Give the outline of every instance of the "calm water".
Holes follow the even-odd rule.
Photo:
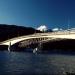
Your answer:
[[[71,55],[57,54],[49,53],[51,54],[36,54],[24,52],[12,52],[4,51],[0,51],[0,75],[29,75],[27,74],[32,75],[50,75],[54,74],[54,75],[56,74],[63,75],[64,72],[75,72],[75,55]]]

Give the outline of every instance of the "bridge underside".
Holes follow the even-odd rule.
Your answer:
[[[39,50],[39,52],[44,52],[48,51],[46,52],[53,51],[57,51],[55,50],[62,51],[60,50],[64,51],[62,50],[70,51],[74,51],[75,49],[75,40],[71,39],[55,39],[55,40],[41,41],[41,40],[37,42],[36,41],[28,40],[24,40],[17,43],[12,46],[11,50],[16,51],[14,50],[19,51],[31,51],[31,53],[33,49],[38,48]],[[29,42],[28,43],[28,41],[29,41]]]
[[[60,52],[62,50],[63,51],[67,51],[72,52],[70,51],[75,51],[75,40],[73,39],[64,39],[60,38],[62,39],[58,38],[38,38],[34,39],[35,38],[31,39],[24,40],[14,44],[14,45],[11,46],[11,51],[27,51],[32,52],[33,49],[38,48],[39,50],[39,52],[44,52],[55,51],[53,52],[58,51]],[[0,50],[7,50],[8,46],[4,45],[1,45],[0,48]]]

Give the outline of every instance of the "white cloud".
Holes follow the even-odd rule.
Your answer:
[[[52,29],[52,31],[62,31],[64,29],[60,28],[56,28]]]
[[[48,30],[46,29],[48,28],[44,25],[41,25],[41,26],[37,28],[37,30],[44,31]]]
[[[59,29],[60,28],[56,28],[52,29],[52,31],[58,31]]]

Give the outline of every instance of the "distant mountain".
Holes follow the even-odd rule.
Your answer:
[[[41,31],[33,29],[35,28],[30,27],[26,27],[14,25],[12,25],[0,24],[0,42],[11,38],[18,37],[19,36],[32,34],[36,32],[36,33],[40,33]]]

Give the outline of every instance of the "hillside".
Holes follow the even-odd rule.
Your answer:
[[[37,33],[41,31],[35,30],[35,29],[30,27],[26,27],[14,25],[12,25],[0,24],[0,42],[14,37],[18,37],[19,36],[32,34],[36,32]]]

